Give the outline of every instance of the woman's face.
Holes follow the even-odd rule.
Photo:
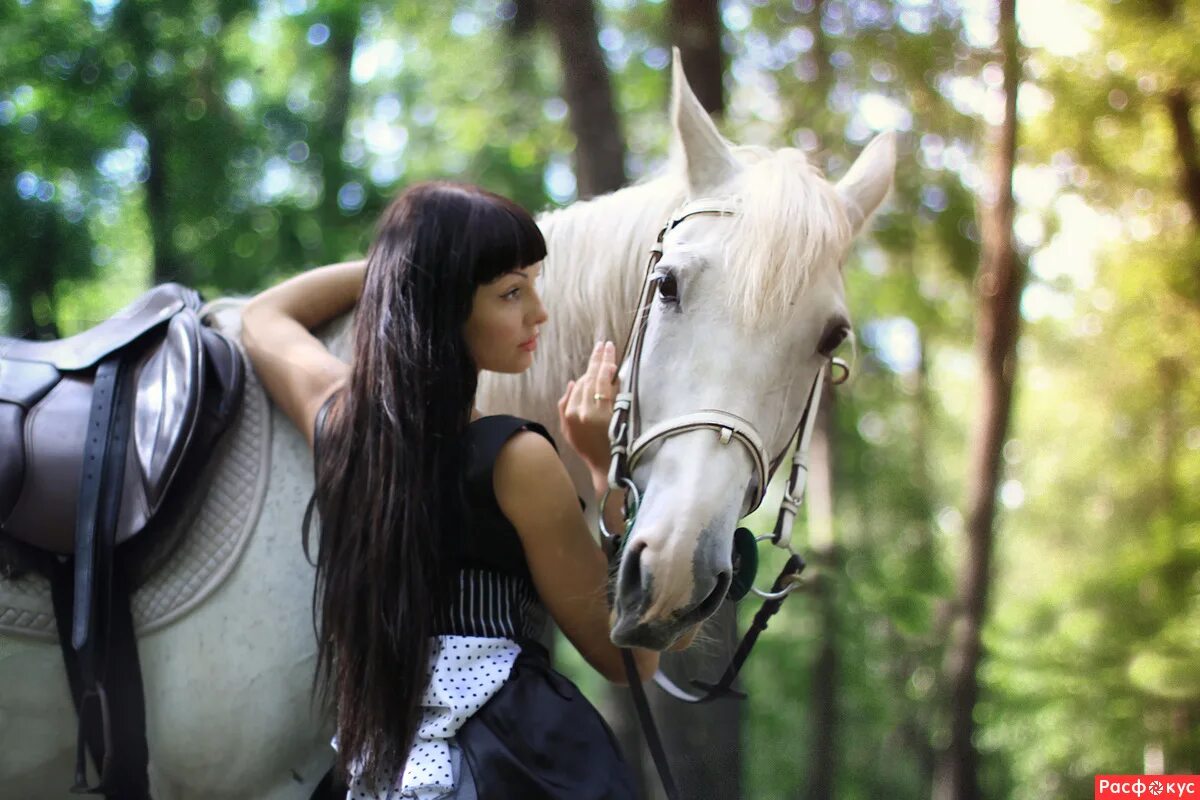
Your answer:
[[[543,265],[539,263],[507,273],[490,283],[479,286],[475,291],[471,312],[464,329],[464,334],[469,351],[477,367],[481,370],[513,374],[522,372],[531,367],[538,341],[538,327],[548,319],[547,314],[534,285]]]

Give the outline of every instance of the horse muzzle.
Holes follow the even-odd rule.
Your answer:
[[[669,548],[655,548],[635,535],[620,564],[614,589],[614,606],[616,618],[611,637],[614,644],[660,650],[667,648],[694,626],[713,614],[729,592],[733,574],[728,546],[721,548],[704,545],[716,538],[706,530],[699,539],[703,545],[686,559],[672,553]],[[722,553],[718,558],[707,557],[709,553]]]

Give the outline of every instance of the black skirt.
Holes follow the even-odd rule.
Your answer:
[[[546,650],[536,642],[522,642],[522,650],[505,685],[456,733],[480,800],[637,800],[633,773],[623,758],[612,731],[586,698],[571,681],[551,668]]]

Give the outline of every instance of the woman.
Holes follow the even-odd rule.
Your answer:
[[[366,261],[333,265],[294,277],[254,298],[243,311],[243,342],[267,393],[314,445],[320,530],[314,610],[318,624],[318,690],[337,707],[338,766],[350,779],[350,797],[479,798],[621,798],[637,796],[609,729],[571,683],[550,668],[545,650],[534,642],[547,611],[588,662],[612,682],[624,680],[619,648],[610,643],[606,561],[587,529],[574,488],[547,432],[535,423],[507,416],[482,417],[474,406],[479,371],[521,373],[533,364],[539,326],[548,319],[535,288],[546,245],[532,217],[511,201],[474,187],[431,182],[409,188],[384,213]],[[616,388],[615,347],[598,343],[585,374],[569,385],[558,407],[565,438],[592,470],[598,501],[603,492],[609,455],[606,429]],[[352,365],[332,356],[309,331],[356,305]],[[657,653],[634,652],[643,679],[657,668]],[[604,513],[621,521],[618,497]]]

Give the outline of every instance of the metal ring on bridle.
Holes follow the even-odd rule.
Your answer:
[[[846,382],[850,376],[850,369],[848,364],[842,359],[838,357],[833,357],[830,364],[831,380],[831,385],[840,385]]]
[[[780,600],[787,596],[792,592],[801,587],[799,581],[791,581],[784,588],[777,592],[764,591],[751,584],[750,588],[753,593],[764,600]],[[765,540],[773,540],[773,534],[765,534],[754,537],[756,545]]]
[[[626,514],[627,520],[632,520],[635,515],[640,504],[640,495],[636,485],[631,478],[620,476],[616,487],[610,485],[602,497],[599,507],[599,527],[602,537],[607,541],[620,541],[622,535],[614,534],[608,530],[604,516],[604,510],[610,495],[616,488],[624,488],[628,493],[625,500]],[[632,508],[632,513],[628,510]]]

